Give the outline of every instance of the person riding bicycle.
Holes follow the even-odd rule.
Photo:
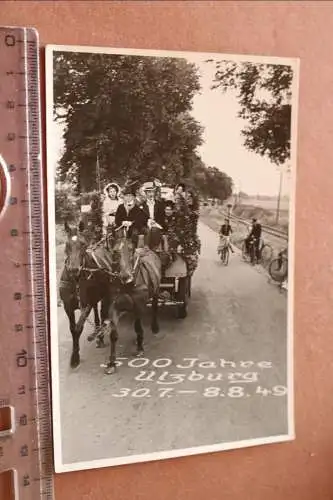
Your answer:
[[[249,234],[247,238],[245,239],[246,251],[249,255],[250,251],[250,244],[253,243],[255,247],[257,257],[259,257],[260,244],[261,240],[262,228],[261,224],[258,222],[256,218],[252,218],[252,226]]]
[[[230,238],[233,231],[229,219],[225,219],[224,223],[221,227],[219,232],[220,240],[219,247],[219,251],[226,246],[228,246],[232,253],[234,253],[234,251],[230,242]]]

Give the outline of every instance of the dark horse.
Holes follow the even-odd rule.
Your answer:
[[[118,339],[118,326],[119,320],[124,313],[131,312],[134,318],[134,329],[136,334],[137,356],[143,355],[144,349],[144,331],[142,325],[142,317],[148,301],[152,298],[152,310],[151,329],[154,334],[159,333],[158,314],[158,300],[162,269],[161,260],[156,250],[160,247],[162,236],[160,229],[153,227],[147,233],[145,246],[141,248],[136,248],[132,241],[128,238],[125,231],[120,234],[113,245],[112,252],[119,256],[119,263],[120,281],[117,288],[112,290],[111,297],[108,319],[106,325],[110,338],[110,353],[109,360],[105,368],[105,374],[113,374],[116,370],[116,343]]]
[[[148,299],[152,298],[152,317],[151,326],[152,332],[156,334],[159,330],[158,319],[158,299],[161,276],[161,261],[155,250],[159,247],[162,235],[159,229],[153,228],[147,234],[145,247],[136,249],[133,244],[122,230],[119,237],[112,237],[107,244],[98,244],[91,248],[81,226],[81,232],[71,228],[66,223],[67,240],[65,250],[66,260],[60,283],[60,296],[63,302],[66,313],[70,321],[70,326],[73,342],[73,349],[71,357],[71,367],[75,368],[80,364],[79,341],[85,322],[91,311],[101,301],[101,312],[102,328],[90,336],[91,340],[96,336],[102,345],[105,329],[110,334],[110,358],[104,373],[111,374],[115,372],[116,360],[116,342],[118,338],[117,328],[120,317],[127,312],[132,312],[134,317],[134,327],[137,339],[137,355],[143,354],[143,339],[144,335],[141,319],[147,303]],[[81,313],[79,320],[75,323],[75,310],[80,306]]]
[[[99,333],[101,325],[107,318],[109,306],[109,278],[107,274],[101,271],[91,255],[88,251],[88,240],[81,225],[80,230],[71,227],[65,222],[65,229],[67,236],[65,247],[65,263],[60,278],[59,289],[60,297],[63,303],[66,314],[68,318],[73,341],[73,346],[70,364],[72,368],[76,368],[80,364],[79,345],[79,341],[86,321],[92,309],[94,310],[95,322],[95,332],[87,338],[92,341]],[[77,322],[75,320],[75,311],[80,308],[80,316]],[[99,318],[98,305],[101,301],[101,318]],[[101,338],[99,345],[103,343]]]

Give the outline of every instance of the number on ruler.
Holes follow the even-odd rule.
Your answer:
[[[28,422],[27,416],[28,415],[24,414],[20,416],[19,422],[20,426],[26,426]]]
[[[18,390],[18,394],[21,395],[25,395],[26,393],[26,389],[25,385],[20,385],[22,386],[19,386]]]
[[[11,47],[15,46],[16,40],[14,36],[15,35],[7,34],[5,37],[5,44],[7,47]]]
[[[23,476],[23,486],[25,487],[30,485],[30,476],[27,474]]]
[[[16,354],[16,359],[17,367],[26,367],[28,362],[27,353],[24,349],[23,350]]]
[[[28,446],[26,445],[22,445],[20,449],[20,453],[21,457],[27,457],[29,453]]]

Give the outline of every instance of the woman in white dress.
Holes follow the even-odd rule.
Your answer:
[[[103,231],[105,235],[108,227],[114,225],[115,219],[115,215],[118,207],[121,202],[120,198],[119,200],[120,189],[119,185],[113,182],[107,185],[104,189],[104,193],[105,197],[103,203]]]

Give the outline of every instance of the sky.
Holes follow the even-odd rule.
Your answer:
[[[201,89],[200,93],[194,97],[192,115],[204,126],[204,142],[198,151],[202,159],[207,166],[214,166],[227,174],[234,180],[234,192],[242,191],[250,195],[258,195],[278,196],[280,181],[280,174],[276,167],[267,159],[247,150],[243,145],[243,139],[240,132],[246,123],[241,119],[237,115],[240,108],[235,93],[231,91],[224,94],[218,89],[212,91],[211,87],[214,77],[214,65],[205,62],[196,56],[195,59],[188,58],[189,62],[195,62],[199,70]],[[63,131],[63,125],[53,122],[51,135],[52,139],[52,148],[54,156],[54,164],[59,159],[63,145],[62,135]],[[288,195],[290,191],[290,175],[284,174],[282,180],[282,195]]]
[[[202,158],[208,166],[215,166],[229,175],[233,178],[236,192],[240,190],[251,195],[262,195],[277,196],[280,182],[280,174],[275,165],[268,160],[255,153],[249,151],[244,147],[241,131],[247,123],[237,116],[240,108],[235,91],[229,91],[224,94],[219,89],[211,90],[211,86],[214,78],[214,64],[202,63],[195,62],[201,74],[200,81],[202,88],[200,95],[196,95],[193,100],[193,116],[205,126],[204,143],[199,150]],[[283,177],[282,194],[288,194],[290,189],[290,179],[287,173]]]

